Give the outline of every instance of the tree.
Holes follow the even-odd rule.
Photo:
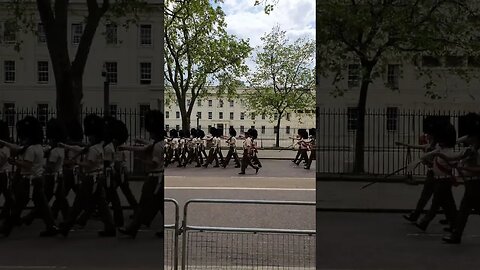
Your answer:
[[[290,113],[298,110],[313,109],[315,105],[314,80],[314,72],[313,68],[315,56],[315,42],[304,38],[300,38],[291,43],[286,36],[286,32],[280,30],[279,26],[275,26],[272,31],[261,38],[263,42],[263,47],[259,49],[255,60],[256,68],[250,78],[250,85],[253,89],[247,91],[246,96],[248,108],[255,113],[268,116],[271,119],[276,117],[277,124],[276,141],[276,147],[279,147],[279,132],[282,120],[286,113]]]
[[[85,0],[87,9],[84,22],[85,26],[82,34],[73,61],[70,57],[67,31],[69,18],[72,10],[70,0],[55,0],[52,4],[52,0],[36,0],[36,9],[31,1],[11,1],[6,4],[14,11],[12,18],[21,29],[26,32],[36,30],[36,13],[38,13],[45,32],[47,46],[52,64],[56,87],[56,97],[57,117],[64,123],[75,121],[80,121],[81,103],[83,96],[83,75],[91,46],[98,27],[103,19],[113,22],[127,15],[130,19],[124,20],[124,27],[138,20],[140,13],[152,11],[147,2],[142,0],[116,1],[102,0],[101,5],[95,0]]]
[[[251,50],[247,40],[240,40],[226,32],[226,24],[224,20],[225,15],[219,5],[215,7],[207,0],[166,0],[167,11],[165,15],[165,44],[164,48],[166,61],[165,77],[169,87],[174,91],[182,119],[182,129],[189,130],[191,115],[196,100],[210,94],[216,93],[220,95],[227,94],[233,95],[238,85],[238,79],[249,70],[245,62]],[[211,86],[216,86],[213,92]]]
[[[346,71],[349,63],[359,63],[361,74],[360,89],[357,107],[357,116],[354,173],[364,173],[365,110],[369,87],[373,80],[384,74],[386,65],[390,59],[412,62],[421,54],[437,56],[446,55],[473,55],[478,54],[478,30],[474,30],[478,24],[478,11],[473,8],[474,1],[440,0],[409,1],[399,0],[354,0],[348,1],[326,0],[317,3],[317,67],[324,77],[333,73],[335,89],[333,95],[340,96],[347,90],[343,85]],[[421,75],[427,78],[426,82],[427,90],[432,84],[432,71],[418,66]],[[460,69],[452,69],[451,72],[465,78],[473,74]]]

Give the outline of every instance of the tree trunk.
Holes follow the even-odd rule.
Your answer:
[[[182,116],[182,128],[184,132],[185,130],[185,132],[190,130],[191,123],[190,122],[191,116],[186,114],[187,115]]]
[[[82,90],[82,80],[81,76],[75,76],[68,72],[64,72],[60,74],[55,74],[56,85],[57,103],[56,101],[57,109],[57,117],[61,122],[65,124],[67,128],[75,122],[76,122],[81,124],[81,112]]]
[[[373,67],[369,65],[362,68],[364,72],[363,71],[360,93],[359,100],[357,108],[357,120],[355,150],[355,156],[353,172],[356,173],[365,173],[364,164],[364,159],[365,137],[365,119],[366,105],[369,83],[370,85],[370,78]]]
[[[276,139],[275,146],[278,147],[279,147],[279,143],[280,131],[281,115],[279,115],[277,121],[277,128]]]

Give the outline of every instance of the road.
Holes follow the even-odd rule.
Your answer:
[[[84,229],[71,232],[67,239],[60,237],[45,239],[37,237],[43,227],[41,220],[36,220],[31,226],[16,228],[8,238],[0,239],[0,269],[72,269],[76,270],[93,269],[118,269],[122,270],[145,269],[161,269],[165,266],[162,256],[162,248],[167,248],[166,259],[170,261],[171,239],[172,235],[170,231],[166,232],[165,244],[153,235],[159,228],[159,216],[150,228],[143,228],[136,239],[113,238],[103,239],[97,237],[96,231],[101,229],[102,223],[97,220],[90,221]],[[231,167],[226,169],[218,168],[167,168],[166,173],[166,197],[176,198],[182,206],[187,200],[194,198],[254,199],[315,201],[315,168],[308,170],[294,166],[290,161],[265,160],[263,169],[256,175],[250,168],[244,176],[238,176],[238,169]],[[281,208],[273,206],[261,208],[249,206],[228,207],[220,206],[193,206],[189,211],[189,224],[193,225],[280,228],[298,228],[314,230],[315,226],[315,216],[313,207],[303,209],[287,207]],[[272,257],[265,258],[265,262],[288,265],[302,266],[303,262],[308,262],[307,266],[300,269],[314,269],[314,237],[299,237],[293,238],[264,235],[242,235],[242,239],[234,235],[223,235],[222,243],[224,250],[242,244],[259,244],[246,249],[249,253],[228,256],[238,256],[230,263],[225,263],[218,269],[233,269],[233,265],[249,266],[253,263],[252,257],[260,258],[261,250],[266,248],[266,243],[275,241],[277,250],[299,250],[299,242],[304,241],[309,249],[308,256],[301,261],[284,262]],[[191,233],[190,243],[207,243],[213,234]],[[171,223],[173,215],[172,206],[166,205],[166,223]],[[140,193],[142,182],[132,182],[131,187],[137,197]],[[215,265],[212,261],[199,262],[195,264],[201,269],[208,265]],[[200,257],[205,250],[198,249]],[[192,258],[196,258],[194,253],[190,253]],[[167,263],[167,270],[171,263]]]
[[[257,175],[251,170],[245,175],[238,175],[238,169],[230,168],[225,169],[217,168],[172,168],[167,170],[165,193],[167,197],[176,199],[181,206],[191,199],[221,199],[256,200],[315,201],[315,193],[314,168],[309,171],[295,165],[289,161],[279,161],[267,160],[263,162],[263,167]],[[188,264],[195,269],[203,269],[208,266],[214,269],[255,269],[250,267],[264,267],[259,269],[269,269],[274,266],[284,269],[315,269],[315,237],[307,235],[261,234],[232,232],[224,233],[191,231],[188,235]],[[226,204],[191,204],[188,209],[188,226],[195,226],[249,228],[255,228],[315,230],[315,206],[236,205]],[[166,223],[172,223],[174,214],[173,207],[166,207]],[[166,245],[172,240],[167,238]],[[179,213],[183,217],[183,208]]]

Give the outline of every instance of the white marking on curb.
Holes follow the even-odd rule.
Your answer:
[[[165,187],[166,190],[257,190],[278,191],[316,191],[316,189],[296,188],[259,188],[239,187]]]

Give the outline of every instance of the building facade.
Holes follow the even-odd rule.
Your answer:
[[[118,108],[132,108],[141,111],[151,107],[155,108],[163,103],[161,92],[163,88],[162,72],[163,58],[163,29],[161,5],[160,1],[152,1],[151,6],[159,10],[143,15],[137,25],[133,24],[126,28],[122,26],[123,21],[107,22],[103,19],[97,29],[88,58],[83,79],[83,108],[103,108],[104,78],[101,71],[105,69],[110,83],[110,98],[111,110],[115,112]],[[54,75],[47,46],[45,34],[39,17],[37,16],[36,31],[25,33],[14,28],[6,9],[2,8],[0,12],[0,104],[2,108],[2,114],[10,113],[18,108],[36,108],[40,113],[56,108],[56,95]],[[85,26],[84,17],[87,12],[86,1],[82,0],[70,1],[68,24],[68,50],[73,60]],[[14,49],[19,41],[21,46],[19,50]]]

